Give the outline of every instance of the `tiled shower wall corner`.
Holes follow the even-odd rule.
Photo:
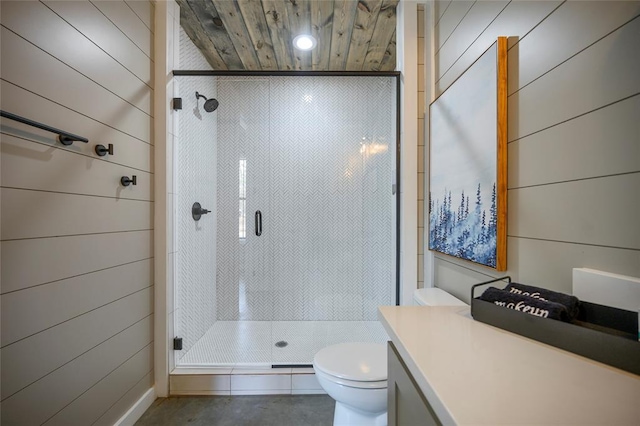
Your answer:
[[[224,320],[376,320],[376,306],[394,304],[395,239],[394,200],[391,189],[395,135],[395,79],[387,77],[280,77],[258,78],[219,77],[218,94],[221,103],[218,126],[220,143],[218,147],[218,246],[225,250],[218,250],[217,319]],[[246,237],[238,237],[239,160],[246,164]],[[262,212],[263,233],[259,238],[254,231],[254,213],[257,209]]]
[[[417,154],[418,168],[418,221],[417,225],[418,239],[418,271],[417,275],[418,279],[418,288],[424,288],[424,282],[425,230],[424,226],[425,200],[425,134],[424,136],[425,122],[426,101],[425,94],[425,6],[420,3],[417,7],[418,11],[417,17],[418,21],[417,27],[418,31],[418,75],[418,147]]]
[[[176,282],[175,289],[175,334],[183,339],[183,351],[176,352],[182,357],[191,347],[215,323],[216,313],[216,203],[216,125],[217,111],[206,113],[203,107],[204,101],[196,99],[196,91],[209,98],[216,98],[215,77],[180,76],[175,78],[175,96],[182,98],[182,110],[175,114],[174,123],[175,134],[174,145],[175,171],[175,207],[174,216],[176,236],[175,271]],[[180,30],[180,51],[179,70],[211,70],[210,66],[181,27]],[[202,207],[211,211],[196,222],[192,217],[191,209],[194,202],[199,202]]]

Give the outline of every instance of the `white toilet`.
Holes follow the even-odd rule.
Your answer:
[[[317,380],[325,391],[336,401],[334,415],[334,425],[370,425],[383,426],[387,424],[387,349],[385,344],[356,342],[333,345],[324,348],[315,355],[313,365]]]
[[[413,299],[415,305],[428,306],[468,306],[467,304],[442,289],[433,287],[434,288],[424,288],[415,290]]]
[[[383,426],[387,425],[387,348],[385,344],[354,342],[334,345],[324,348],[315,355],[313,362],[313,367],[318,381],[324,390],[336,401],[333,424],[337,426],[348,425],[362,425]],[[443,290],[436,288],[419,289],[414,292],[414,301],[415,305],[432,306],[466,306],[466,304]]]

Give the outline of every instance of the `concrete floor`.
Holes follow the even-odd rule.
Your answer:
[[[202,425],[213,426],[248,426],[252,425],[261,426],[317,426],[332,425],[335,402],[332,398],[326,395],[270,395],[268,396],[196,396],[161,398],[157,399],[136,424],[136,426],[167,426],[188,425],[198,426]]]

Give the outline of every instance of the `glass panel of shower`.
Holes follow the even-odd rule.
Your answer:
[[[174,117],[175,258],[174,330],[183,341],[183,350],[175,352],[176,366],[271,366],[311,364],[314,354],[324,346],[349,341],[386,342],[387,336],[377,319],[377,306],[396,304],[397,280],[397,202],[394,186],[397,174],[397,76],[290,76],[280,75],[226,76],[176,76],[176,96],[182,97],[182,109]],[[211,211],[195,221],[191,214],[194,202]]]

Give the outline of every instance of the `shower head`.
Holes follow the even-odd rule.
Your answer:
[[[204,108],[206,112],[211,112],[215,111],[218,107],[219,103],[215,98],[207,99],[207,97],[196,92],[196,99],[202,98],[205,99]]]

